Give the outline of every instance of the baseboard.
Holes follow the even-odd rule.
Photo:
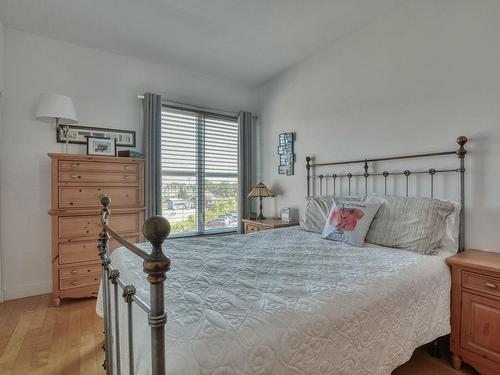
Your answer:
[[[38,295],[50,293],[52,292],[52,286],[50,282],[42,283],[23,285],[3,289],[3,299],[6,300],[21,298]]]
[[[4,290],[2,289],[0,289],[0,303],[3,303],[4,301]]]

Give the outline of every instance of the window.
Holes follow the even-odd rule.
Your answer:
[[[194,110],[164,106],[162,112],[162,212],[172,225],[172,235],[177,236],[233,231],[237,230],[238,155],[238,125],[236,117],[225,116]]]

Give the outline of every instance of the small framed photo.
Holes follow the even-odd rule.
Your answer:
[[[291,221],[292,220],[292,216],[291,209],[289,208],[282,208],[281,213],[281,217],[282,221],[287,222]]]
[[[116,148],[116,138],[111,139],[109,138],[95,137],[87,137],[87,155],[110,156],[116,156],[117,151]]]
[[[257,218],[257,213],[255,212],[250,212],[250,220],[256,220]]]

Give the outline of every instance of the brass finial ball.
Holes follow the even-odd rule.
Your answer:
[[[457,138],[457,143],[462,146],[466,144],[468,140],[467,137],[463,136],[461,136]]]
[[[104,207],[108,207],[110,205],[111,201],[111,199],[107,196],[105,195],[101,197],[101,203]]]
[[[151,242],[162,242],[166,239],[170,232],[171,228],[170,224],[167,219],[161,216],[153,216],[146,220],[143,227],[143,233],[146,239]]]

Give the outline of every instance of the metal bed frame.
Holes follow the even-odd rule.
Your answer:
[[[121,359],[119,313],[119,292],[127,305],[128,362],[129,374],[134,375],[133,302],[148,315],[148,323],[151,328],[151,375],[166,375],[165,348],[165,325],[167,321],[164,302],[164,285],[166,278],[166,273],[170,268],[170,259],[163,253],[162,244],[170,232],[170,224],[164,217],[154,216],[145,221],[143,229],[144,236],[152,244],[152,252],[148,253],[128,241],[109,226],[111,199],[104,195],[101,199],[102,209],[102,230],[99,236],[98,245],[99,254],[102,262],[102,289],[105,342],[103,346],[105,353],[104,367],[107,375],[121,375]],[[460,202],[462,206],[460,216],[459,252],[464,249],[465,233],[465,170],[464,161],[466,153],[464,146],[468,140],[463,135],[457,139],[459,150],[432,153],[326,163],[313,163],[311,157],[306,157],[307,183],[307,198],[314,197],[314,181],[318,179],[320,195],[327,191],[326,180],[333,179],[333,193],[335,197],[337,179],[347,178],[349,195],[351,191],[351,178],[364,178],[365,196],[368,192],[368,178],[378,176],[384,177],[384,194],[387,194],[387,181],[390,176],[406,176],[406,196],[408,196],[409,176],[426,174],[430,175],[430,196],[434,197],[434,175],[438,173],[459,173]],[[135,286],[125,284],[120,278],[120,271],[112,267],[108,246],[111,237],[133,253],[143,259],[143,270],[147,275],[147,279],[150,284],[150,305],[137,296]],[[429,157],[440,157],[449,155],[458,155],[459,165],[457,169],[437,169],[431,168],[425,171],[413,171],[409,170],[369,174],[369,163]],[[316,168],[338,166],[348,164],[363,164],[364,173],[328,174],[311,174]],[[433,341],[433,349],[437,351],[437,341]],[[114,317],[112,313],[112,304],[114,308]]]
[[[467,153],[464,147],[468,140],[466,136],[459,136],[456,141],[459,146],[458,150],[445,151],[432,153],[405,155],[399,156],[336,162],[318,163],[314,163],[310,156],[306,156],[307,184],[307,198],[315,197],[314,190],[315,185],[314,182],[318,180],[319,190],[319,196],[328,193],[327,182],[330,178],[333,182],[333,196],[336,196],[337,183],[343,178],[347,178],[348,184],[348,195],[351,195],[351,182],[352,178],[364,178],[364,191],[365,197],[368,193],[368,178],[380,176],[384,178],[384,195],[387,195],[387,184],[389,176],[405,176],[405,183],[406,197],[409,197],[409,180],[411,175],[428,175],[430,183],[430,197],[434,198],[434,176],[439,173],[458,173],[459,177],[459,191],[461,208],[460,215],[459,242],[459,251],[463,251],[465,246],[465,157]],[[440,169],[430,168],[426,170],[420,170],[412,171],[408,169],[401,171],[394,171],[390,172],[386,170],[382,171],[384,172],[369,174],[369,163],[377,163],[402,160],[422,158],[450,156],[448,155],[455,155],[458,159],[459,163],[458,168],[444,169]],[[315,169],[321,167],[333,167],[348,164],[363,164],[364,172],[336,174],[337,173],[325,174],[314,174]]]
[[[129,374],[134,374],[134,351],[132,302],[148,314],[148,323],[151,328],[151,375],[165,375],[166,370],[165,351],[165,325],[167,320],[164,302],[164,283],[166,279],[166,273],[170,268],[170,259],[163,253],[162,244],[170,232],[170,224],[164,217],[154,216],[146,220],[143,227],[143,233],[145,237],[152,245],[152,252],[148,253],[128,241],[109,226],[110,208],[111,199],[104,195],[101,199],[102,209],[102,230],[99,236],[98,245],[99,254],[102,262],[102,283],[103,313],[105,340],[103,347],[105,352],[105,359],[103,365],[108,375],[121,375],[121,359],[119,313],[119,288],[121,289],[124,300],[127,305],[127,322]],[[143,259],[143,270],[147,275],[147,279],[150,284],[150,306],[136,295],[136,289],[134,285],[126,285],[120,278],[120,271],[112,267],[108,246],[110,237],[114,239],[126,248]],[[114,315],[112,317],[111,304],[114,303]],[[114,292],[111,300],[111,288]],[[113,337],[113,330],[112,325],[114,325],[114,340]]]

